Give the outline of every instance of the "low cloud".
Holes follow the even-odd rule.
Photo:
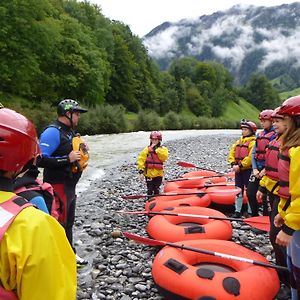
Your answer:
[[[177,23],[173,23],[170,27],[145,40],[144,43],[151,56],[157,59],[162,58],[166,58],[171,59],[176,56],[199,56],[204,49],[210,48],[217,60],[221,61],[230,61],[232,69],[238,70],[249,53],[252,53],[257,50],[263,50],[266,54],[258,67],[261,71],[275,61],[288,61],[292,56],[296,60],[298,65],[300,65],[300,32],[297,28],[289,28],[284,24],[275,28],[267,24],[266,28],[253,25],[261,22],[261,18],[260,13],[266,12],[252,7],[253,12],[249,6],[240,7],[236,6],[222,14],[218,15],[212,15],[203,19],[183,20]],[[271,17],[283,18],[287,15],[296,18],[288,8],[276,9],[276,15]],[[187,44],[179,45],[178,41],[182,42],[185,39]],[[207,18],[211,18],[209,22]]]

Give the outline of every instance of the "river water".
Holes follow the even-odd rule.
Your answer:
[[[83,138],[87,143],[89,147],[90,159],[88,167],[84,172],[80,181],[77,186],[77,192],[79,194],[90,186],[91,182],[101,178],[105,174],[105,170],[111,166],[117,165],[123,162],[135,163],[137,154],[145,147],[148,145],[150,132],[140,131],[138,132],[116,134],[109,134],[89,136],[83,136]],[[239,136],[242,132],[239,130],[180,130],[178,131],[162,131],[163,138],[163,142],[165,142],[192,137],[218,135],[220,136],[225,135],[235,135]]]

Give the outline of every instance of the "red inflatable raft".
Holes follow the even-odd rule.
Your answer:
[[[210,196],[207,194],[203,194],[199,193],[198,195],[189,195],[179,196],[181,195],[169,197],[170,196],[159,196],[151,198],[151,201],[147,201],[145,204],[145,210],[150,211],[160,211],[166,209],[175,208],[173,207],[194,206],[205,207],[209,206],[211,202],[210,200]],[[170,198],[173,198],[173,200],[170,200]],[[173,197],[177,198],[178,199],[174,199]]]
[[[167,299],[184,299],[247,300],[253,299],[266,300],[270,300],[275,298],[280,286],[277,273],[274,269],[220,257],[195,252],[167,246],[158,252],[154,260],[152,268],[152,273],[153,279],[162,295]],[[267,263],[267,260],[261,255],[242,246],[229,241],[213,240],[192,240],[190,241],[185,241],[184,245],[216,252],[242,257]]]
[[[220,212],[215,210],[203,207],[189,207],[176,207],[172,210],[167,211],[178,214],[190,214],[195,215],[195,217],[181,216],[157,215],[153,216],[149,221],[146,229],[149,235],[154,239],[172,242],[183,240],[212,239],[229,240],[232,236],[232,227],[230,221],[216,220],[196,217],[197,215],[226,218],[226,216]]]
[[[164,185],[164,192],[170,192],[183,188],[185,189],[196,188],[203,186],[207,184],[222,183],[226,183],[226,178],[224,177],[218,177],[214,178],[187,178],[182,180],[165,182]]]
[[[181,194],[183,193],[200,192],[207,193],[210,199],[209,207],[218,210],[226,212],[230,211],[234,211],[234,207],[236,196],[241,190],[240,188],[236,187],[232,184],[228,183],[230,185],[224,185],[224,183],[219,183],[219,186],[214,186],[203,188],[199,188],[201,189],[195,188],[187,189],[179,188],[168,193],[177,193]],[[244,198],[244,204],[248,203],[247,202],[246,192]],[[205,205],[201,205],[202,207]]]
[[[222,183],[231,182],[235,179],[232,177],[232,173],[227,173],[220,177],[217,173],[208,175],[199,175],[203,173],[203,171],[196,171],[194,172],[190,172],[183,175],[182,178],[174,179],[174,181],[166,181],[164,184],[164,192],[168,192],[176,190],[180,188],[197,188],[206,184]],[[205,172],[210,172],[211,174],[210,170]],[[218,177],[214,177],[212,176],[218,176]]]
[[[185,178],[197,177],[206,176],[213,176],[220,175],[216,172],[212,171],[199,170],[197,171],[193,171],[183,174],[182,177]],[[227,173],[222,174],[223,176],[221,178],[224,176],[225,177],[230,177],[228,178],[234,180],[235,175],[234,172],[229,172]]]

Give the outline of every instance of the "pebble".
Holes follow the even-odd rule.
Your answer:
[[[128,200],[122,198],[123,195],[134,194],[145,194],[146,190],[145,183],[139,180],[134,160],[120,162],[105,171],[105,176],[92,183],[88,191],[80,194],[78,198],[77,213],[74,229],[74,238],[77,252],[89,261],[88,265],[78,270],[78,283],[77,300],[89,299],[136,300],[160,300],[164,298],[159,295],[151,276],[151,269],[152,261],[159,249],[135,243],[122,236],[122,231],[127,231],[144,236],[148,236],[145,230],[149,217],[142,215],[126,215],[118,213],[119,209],[131,211],[144,209],[144,199]],[[182,168],[176,165],[176,161],[185,161],[221,172],[228,172],[227,157],[231,145],[239,137],[236,135],[222,135],[218,136],[200,136],[195,138],[183,139],[166,143],[171,156],[165,165],[165,180],[177,178],[187,172],[196,170]],[[274,262],[274,257],[267,233],[261,234],[253,233],[250,226],[242,225],[237,222],[232,222],[233,228],[233,241],[259,253]]]

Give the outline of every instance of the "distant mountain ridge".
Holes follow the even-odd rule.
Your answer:
[[[287,90],[300,86],[300,1],[296,3],[270,7],[237,5],[225,11],[219,11],[211,15],[204,15],[196,19],[184,19],[178,22],[166,22],[155,28],[143,38],[143,42],[150,56],[156,60],[161,69],[167,69],[172,60],[184,56],[192,56],[200,60],[213,60],[224,64],[234,76],[236,83],[242,84],[246,82],[250,75],[254,72],[264,73],[281,90]]]

